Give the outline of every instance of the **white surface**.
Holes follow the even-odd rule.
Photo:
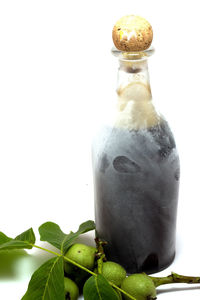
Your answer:
[[[161,273],[168,275],[172,271],[188,275],[200,275],[199,208],[199,168],[200,164],[199,147],[199,76],[200,58],[199,29],[200,25],[198,1],[124,1],[33,1],[0,1],[0,193],[1,207],[0,230],[12,237],[32,226],[36,232],[39,225],[48,220],[56,222],[66,231],[75,230],[82,221],[93,218],[93,198],[90,153],[91,136],[101,114],[101,107],[106,110],[114,94],[117,67],[115,59],[110,55],[112,26],[117,19],[126,14],[133,13],[144,16],[152,23],[154,30],[154,42],[156,53],[149,63],[152,92],[156,104],[169,122],[174,133],[181,158],[181,184],[178,219],[177,238],[177,255],[173,265]],[[32,272],[47,257],[34,250],[30,256],[18,256],[15,266],[10,256],[7,262],[5,257],[0,256],[0,288],[1,300],[20,300],[26,289]],[[169,292],[159,294],[158,299],[200,299],[200,288],[190,287],[185,290],[185,285],[176,285],[172,287],[163,287]]]

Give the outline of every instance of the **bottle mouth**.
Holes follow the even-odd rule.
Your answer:
[[[126,52],[118,50],[116,47],[113,47],[111,50],[111,51],[113,55],[121,60],[125,61],[129,61],[142,60],[147,58],[151,56],[155,51],[156,50],[152,47],[149,48],[143,51],[131,52]]]

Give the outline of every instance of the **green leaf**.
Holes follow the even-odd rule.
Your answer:
[[[119,298],[118,296],[114,290],[103,276],[99,274],[98,276],[91,276],[86,282],[83,289],[84,300],[119,300]]]
[[[9,242],[11,239],[12,241],[12,239],[8,237],[2,232],[0,232],[0,246],[5,243]]]
[[[43,264],[40,268],[36,270],[32,276],[28,286],[28,289],[26,293],[21,300],[63,300],[65,299],[64,290],[64,279],[63,262],[63,258],[61,257],[56,257],[49,260]]]
[[[95,222],[90,220],[85,222],[80,225],[78,231],[74,233],[72,232],[67,236],[65,240],[63,240],[63,242],[61,246],[61,249],[63,253],[67,253],[66,252],[70,246],[74,243],[74,240],[78,238],[78,236],[82,234],[95,229]]]
[[[19,235],[14,239],[8,237],[0,231],[0,250],[4,250],[21,249],[32,249],[33,245],[35,242],[35,236],[32,228],[31,228]]]
[[[31,244],[35,244],[35,236],[34,232],[32,228],[29,229],[16,237],[15,240],[25,241],[31,243]]]
[[[61,248],[62,241],[64,240],[67,235],[64,233],[62,231],[59,226],[55,223],[51,222],[47,222],[43,224],[39,227],[40,239],[42,241],[46,241],[53,245],[54,246],[59,249]]]
[[[67,250],[74,242],[74,241],[79,235],[95,229],[95,225],[94,221],[89,221],[82,223],[79,227],[78,231],[74,233],[70,231],[70,234],[66,234],[62,231],[58,225],[52,222],[47,222],[43,224],[39,227],[40,239],[42,241],[46,241],[48,242],[57,248],[60,249],[62,254],[64,254]]]

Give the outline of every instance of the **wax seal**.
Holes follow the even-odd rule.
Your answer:
[[[145,50],[149,48],[152,42],[153,36],[153,32],[152,27],[149,22],[145,19],[139,16],[132,15],[128,15],[123,17],[118,20],[114,26],[112,33],[113,41],[117,49],[127,52],[141,51]]]

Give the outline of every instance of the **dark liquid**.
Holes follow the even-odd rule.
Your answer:
[[[124,266],[128,273],[141,272],[143,271],[149,273],[157,272],[166,267],[172,262],[175,254],[175,237],[178,193],[179,181],[179,160],[173,136],[166,122],[163,120],[161,124],[146,130],[131,131],[117,128],[107,129],[104,134],[102,150],[98,153],[98,157],[94,159],[95,206],[96,230],[98,237],[109,242],[105,249],[107,258],[117,262]]]

